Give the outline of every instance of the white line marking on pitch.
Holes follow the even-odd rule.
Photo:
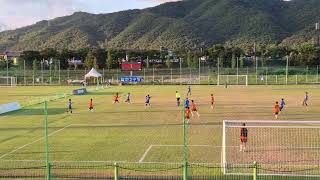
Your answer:
[[[153,147],[182,147],[185,145],[150,145],[146,150],[138,162],[140,163],[144,163],[143,162],[145,158],[149,152]],[[188,147],[206,147],[221,148],[222,146],[205,145],[188,145]],[[239,147],[237,146],[229,146],[232,147]]]
[[[44,137],[41,138],[36,140],[32,142],[26,144],[22,146],[15,149],[14,150],[2,155],[1,157],[0,155],[0,159],[1,159],[7,156],[8,155],[9,155],[15,152],[28,146],[40,141],[44,139]],[[73,125],[71,124],[69,125],[68,125],[60,129],[49,134],[48,136],[51,136]]]
[[[144,160],[146,156],[153,146],[154,145],[150,145],[141,158],[140,157],[139,163],[142,163]]]

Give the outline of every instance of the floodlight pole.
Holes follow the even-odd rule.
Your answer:
[[[40,64],[41,64],[41,83],[43,86],[43,72],[44,60],[42,60]]]
[[[48,135],[48,108],[47,101],[44,101],[44,107],[45,123],[45,153],[46,159],[47,175],[47,180],[50,180],[51,178],[50,164],[49,157],[49,152]]]
[[[24,85],[26,85],[26,63],[24,59]]]
[[[201,58],[199,58],[199,84],[201,84]]]
[[[184,104],[182,109],[183,121],[183,135],[184,139],[183,142],[184,140],[183,153],[183,159],[184,163],[183,168],[183,180],[188,180],[188,167],[187,150],[187,134],[186,123],[185,110],[185,106]],[[185,105],[185,102],[184,103]]]
[[[6,73],[7,79],[6,77],[7,81],[7,85],[9,85],[9,62],[7,61],[9,61],[7,56],[5,56],[6,58]]]
[[[237,67],[237,86],[239,83],[239,57],[237,57],[237,63],[236,61]]]
[[[286,65],[286,84],[288,84],[288,76],[289,62],[289,58],[287,55],[286,60],[287,58]]]
[[[181,82],[182,70],[182,59],[181,57],[179,62],[180,66],[180,76],[179,77],[180,81],[179,79],[181,85],[182,80]]]
[[[220,85],[220,76],[219,78],[220,74],[220,58],[218,58],[218,66],[217,64],[218,68],[217,66],[218,70],[217,68],[218,73],[217,80],[217,85]]]

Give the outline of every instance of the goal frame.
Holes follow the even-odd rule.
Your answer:
[[[0,76],[0,87],[13,87],[17,86],[17,77],[11,76]],[[1,83],[4,82],[6,83]]]
[[[239,128],[243,127],[241,123],[246,123],[246,127],[253,128],[251,127],[258,128],[266,128],[264,127],[273,128],[295,128],[299,129],[304,128],[316,129],[320,129],[320,120],[316,120],[312,121],[308,120],[305,121],[301,120],[276,120],[278,121],[272,120],[223,120],[222,141],[221,160],[221,164],[222,170],[224,175],[250,175],[246,173],[228,173],[227,170],[228,165],[226,159],[226,152],[227,144],[226,139],[227,141],[226,134],[226,128],[228,127]],[[260,174],[258,175],[265,176],[279,176],[310,177],[320,177],[320,173],[319,175],[302,175],[296,174],[298,175],[288,174]],[[247,125],[251,123],[268,124],[294,124],[297,126],[282,126],[284,125],[278,126],[274,126],[266,125],[262,126],[258,125]],[[237,125],[227,126],[227,123],[235,123],[240,125]],[[307,126],[304,124],[316,124],[316,126],[312,126],[312,125]],[[299,126],[297,125],[302,124]]]
[[[227,83],[230,76],[231,77],[236,77],[237,79],[237,83],[235,84],[230,84],[233,85],[239,85],[239,77],[245,77],[246,80],[244,81],[246,81],[245,86],[248,86],[248,75],[218,75],[217,78],[217,84],[218,86],[221,85],[220,81],[220,77],[227,77]]]

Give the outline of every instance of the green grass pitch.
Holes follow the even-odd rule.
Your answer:
[[[182,162],[183,158],[182,107],[176,107],[175,90],[179,91],[185,99],[187,91],[187,86],[114,86],[109,88],[89,93],[82,96],[70,96],[73,102],[74,114],[67,113],[68,98],[63,99],[49,103],[49,145],[51,161],[107,161],[130,162]],[[286,110],[280,115],[279,120],[319,120],[320,107],[319,86],[308,86],[231,86],[227,89],[215,86],[192,86],[192,94],[190,98],[196,101],[201,118],[192,118],[187,130],[188,138],[188,158],[190,162],[207,163],[221,163],[222,121],[226,119],[231,120],[274,120],[273,111],[274,102],[284,97],[287,103]],[[28,106],[19,111],[6,114],[0,116],[0,160],[45,160],[44,145],[44,127],[43,104],[32,106]],[[69,93],[78,87],[18,87],[16,88],[4,88],[0,89],[2,96],[0,103],[16,101],[26,104],[32,100],[64,93]],[[310,92],[310,106],[307,110],[301,106],[305,91]],[[144,104],[146,94],[151,94],[151,108],[145,108]],[[121,93],[120,104],[112,104],[113,97],[116,92]],[[216,101],[214,111],[210,107],[210,93],[215,95]],[[94,101],[94,112],[88,112],[88,102],[91,97]],[[128,92],[132,93],[132,104],[126,104],[124,101]]]

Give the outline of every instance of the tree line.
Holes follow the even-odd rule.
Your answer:
[[[231,68],[256,66],[258,61],[258,66],[269,66],[271,61],[274,62],[285,62],[289,57],[290,66],[314,66],[319,65],[320,59],[320,49],[315,47],[312,45],[302,45],[298,47],[292,47],[282,46],[274,44],[266,45],[257,44],[257,45],[252,44],[252,45],[244,48],[222,45],[214,45],[213,47],[203,50],[189,51],[185,50],[175,51],[175,56],[171,57],[165,52],[158,50],[127,50],[111,49],[85,48],[74,50],[65,49],[60,51],[50,48],[40,51],[23,51],[22,55],[20,59],[25,61],[26,67],[34,69],[40,66],[43,60],[50,60],[50,63],[54,66],[59,65],[61,69],[75,68],[74,69],[80,68],[75,64],[71,66],[67,61],[72,59],[81,60],[84,64],[84,68],[90,68],[94,67],[98,69],[106,68],[107,69],[120,68],[121,60],[129,56],[132,61],[139,61],[143,63],[144,67],[149,68],[154,67],[158,68],[166,67],[170,68],[179,66],[186,67],[195,68],[199,66],[199,62],[205,65],[216,67],[218,66]],[[173,61],[173,57],[179,60],[180,61]],[[151,60],[161,60],[156,62]]]

